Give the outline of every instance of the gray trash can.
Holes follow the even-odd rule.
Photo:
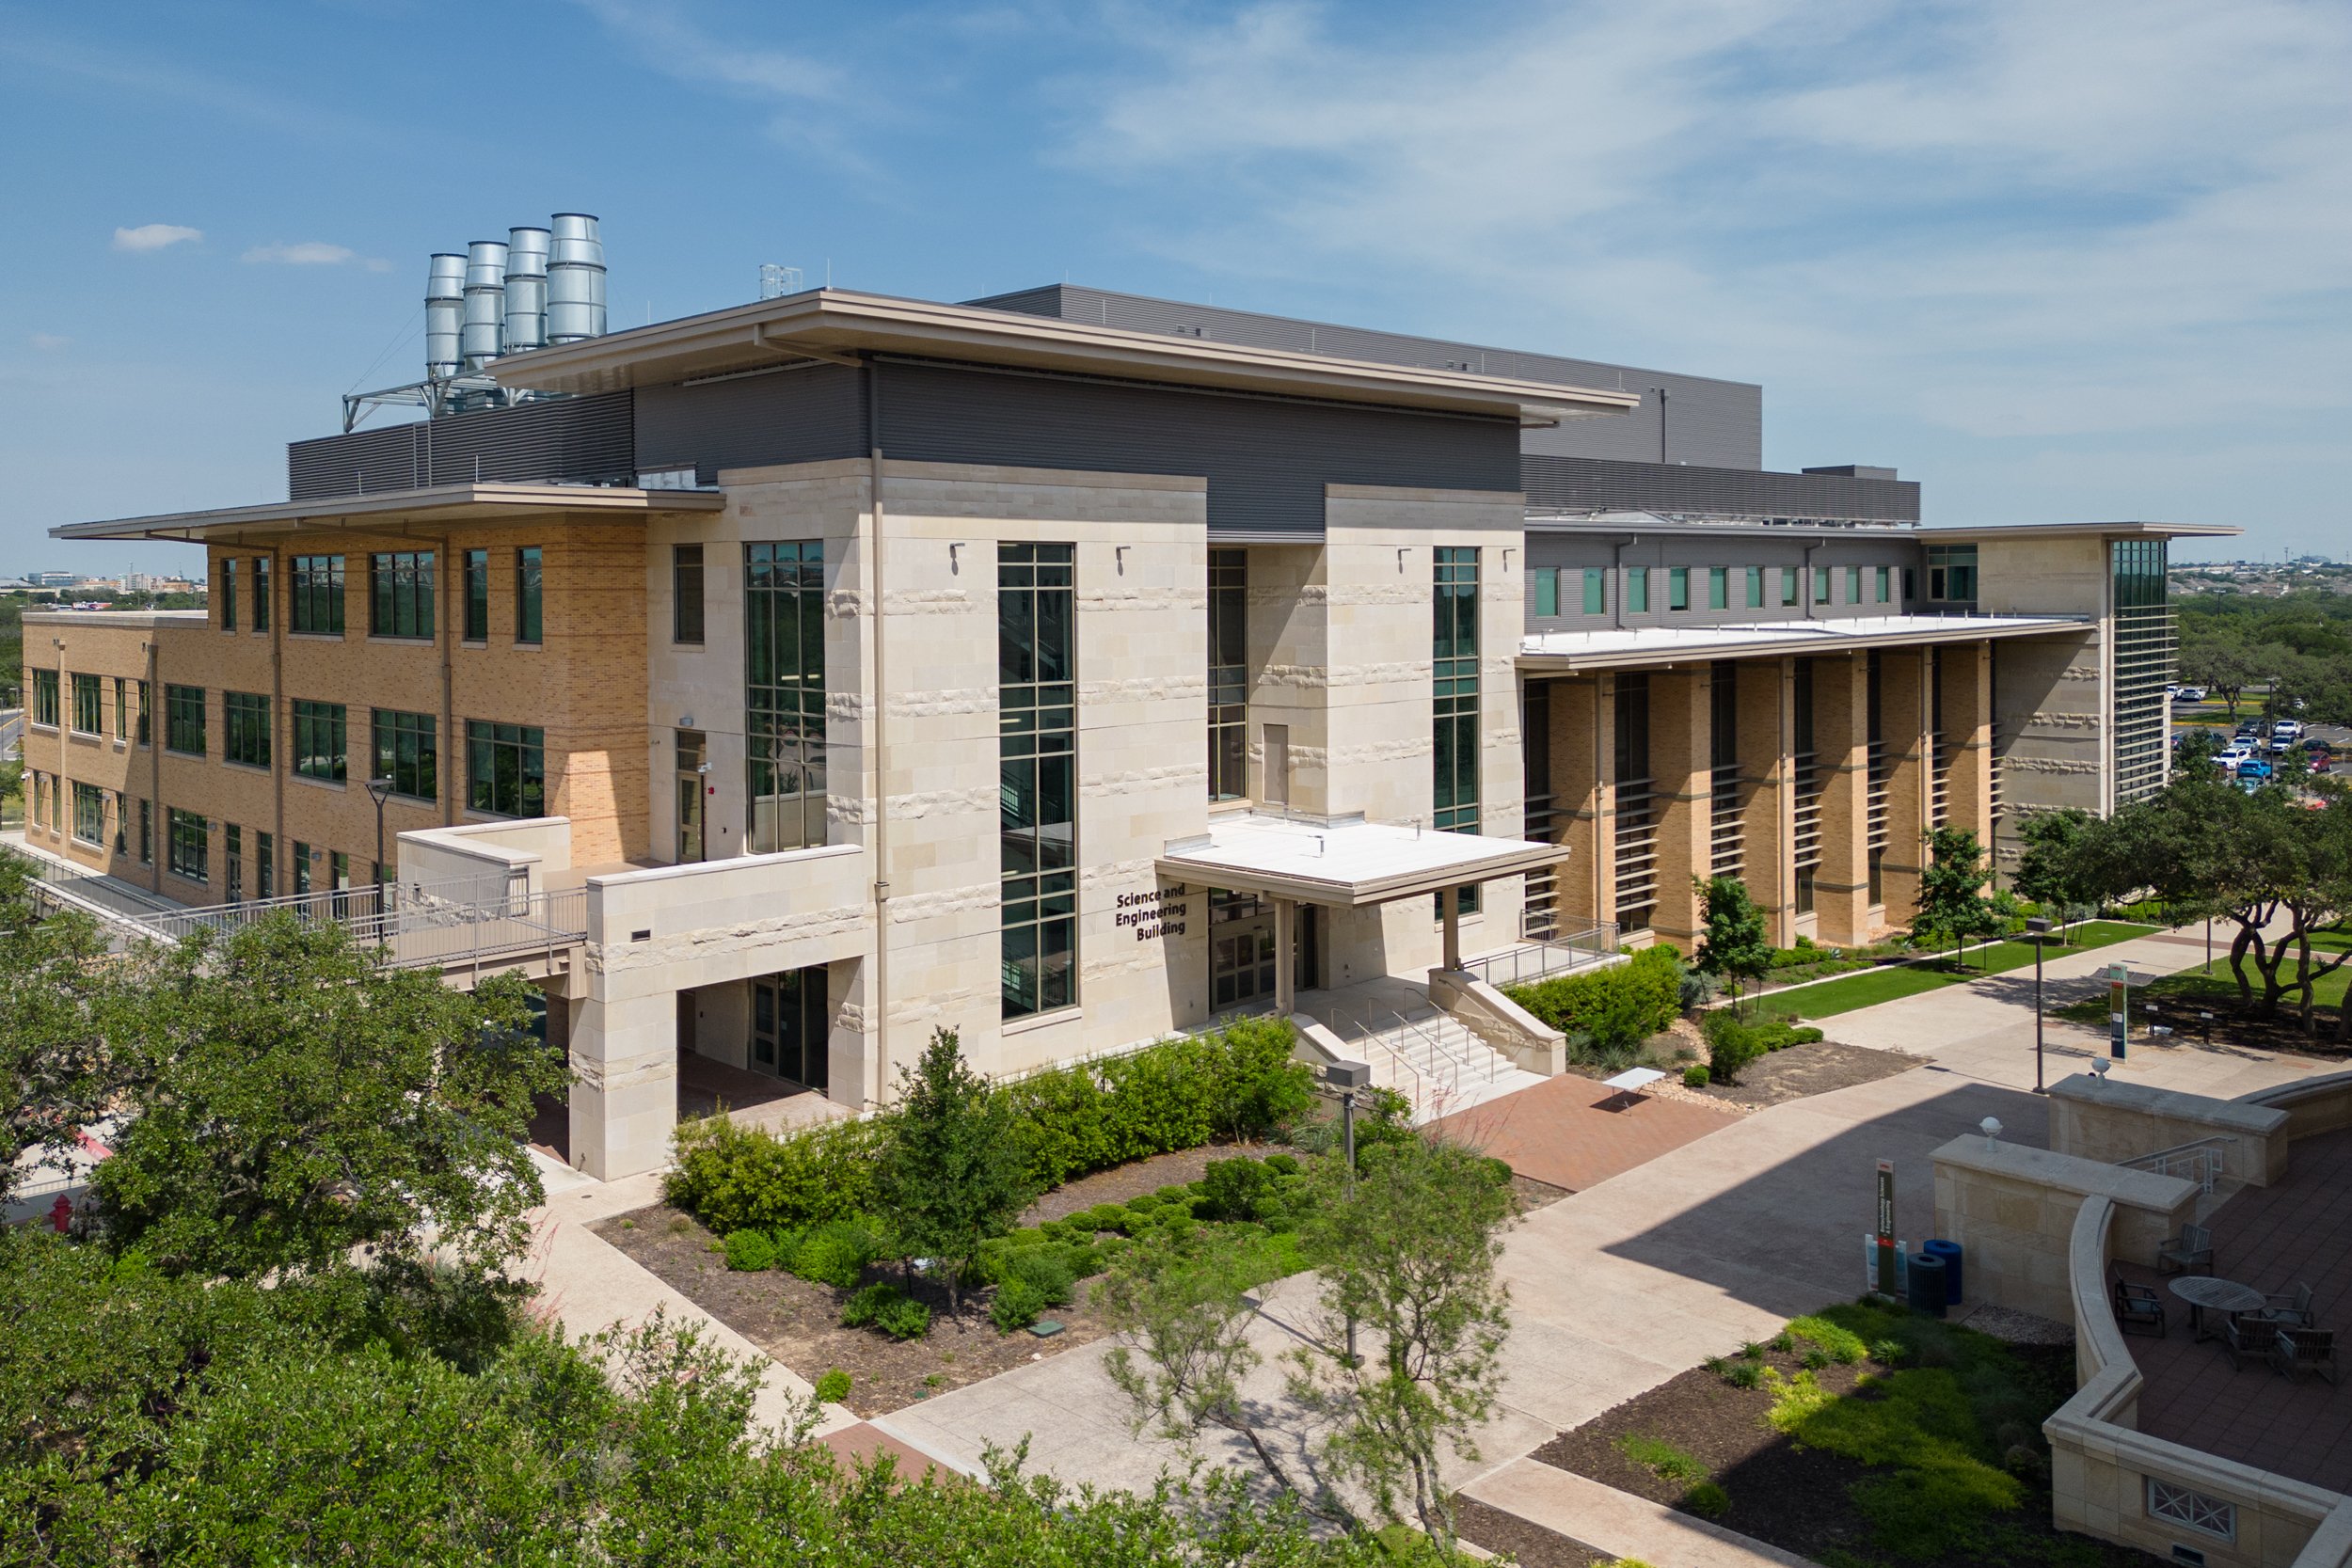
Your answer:
[[[1955,1306],[1962,1304],[1963,1293],[1963,1250],[1959,1243],[1947,1240],[1937,1239],[1925,1242],[1922,1248],[1928,1255],[1941,1259],[1945,1264],[1947,1304]]]
[[[1908,1264],[1908,1297],[1910,1306],[1938,1318],[1946,1317],[1947,1302],[1947,1268],[1943,1259],[1925,1251],[1911,1256]]]

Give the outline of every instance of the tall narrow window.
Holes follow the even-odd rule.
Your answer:
[[[701,645],[705,641],[704,555],[701,544],[674,546],[672,554],[673,642],[684,645]]]
[[[1555,568],[1541,568],[1533,573],[1534,613],[1537,617],[1556,617],[1559,612],[1559,570]]]
[[[209,881],[209,820],[199,815],[175,808],[167,813],[167,868],[173,875],[200,883]]]
[[[76,840],[94,846],[103,846],[104,793],[98,785],[76,781],[72,784],[72,835]]]
[[[225,900],[233,904],[244,898],[244,860],[242,829],[238,826],[232,824],[224,826]]]
[[[1765,603],[1764,568],[1756,566],[1744,569],[1746,583],[1746,606],[1751,609],[1762,609]]]
[[[431,552],[379,552],[371,556],[371,634],[380,637],[428,640],[434,636],[435,559]]]
[[[1215,801],[1247,797],[1247,552],[1234,547],[1210,551],[1208,606],[1208,797]]]
[[[1004,1018],[1017,1018],[1072,1006],[1077,1003],[1074,732],[1074,550],[1072,545],[1000,544],[998,572],[1000,734],[1001,1006]]]
[[[1480,685],[1479,550],[1470,546],[1438,546],[1434,552],[1433,613],[1433,828],[1474,834],[1480,831]],[[1476,908],[1476,887],[1456,889],[1458,907],[1466,913]]]
[[[1814,568],[1813,597],[1816,605],[1829,605],[1834,603],[1834,568],[1823,566]]]
[[[153,864],[152,802],[145,799],[140,799],[137,809],[138,859],[141,864]]]
[[[708,766],[707,737],[703,732],[680,729],[674,732],[676,838],[676,863],[697,863],[707,858],[706,819],[706,776]]]
[[[1603,568],[1585,568],[1582,575],[1582,606],[1584,614],[1593,615],[1607,613],[1607,575]]]
[[[525,546],[516,551],[516,642],[522,644],[540,644],[543,640],[542,612],[542,547]]]
[[[136,739],[141,746],[147,745],[150,740],[150,684],[144,680],[135,682],[137,701]]]
[[[1890,588],[1891,567],[1882,565],[1874,568],[1874,602],[1881,604],[1889,603]]]
[[[32,703],[30,721],[33,725],[56,728],[60,724],[60,674],[56,670],[36,668],[30,673]]]
[[[270,629],[272,591],[271,578],[271,558],[258,557],[252,559],[252,600],[250,625],[254,632],[265,632]]]
[[[93,736],[103,733],[103,711],[102,684],[99,675],[77,673],[72,675],[72,729],[78,733]]]
[[[237,625],[238,573],[236,558],[230,557],[219,560],[215,596],[219,603],[221,630],[235,631]]]
[[[1728,608],[1729,595],[1728,568],[1717,566],[1708,569],[1708,609],[1713,610],[1724,610]]]
[[[265,899],[276,896],[274,852],[274,838],[271,832],[258,831],[254,833],[255,865],[255,897]]]
[[[486,642],[489,635],[490,559],[487,549],[468,549],[464,556],[464,640],[474,642]]]
[[[225,759],[230,762],[262,768],[270,768],[272,729],[270,701],[267,695],[224,691]]]
[[[205,688],[166,685],[167,725],[166,743],[167,751],[200,756],[206,752],[206,711]]]
[[[1799,606],[1800,569],[1793,567],[1783,567],[1780,573],[1781,604],[1783,608],[1793,608]]]
[[[296,634],[342,636],[345,630],[345,558],[342,556],[309,555],[293,557],[290,581],[291,630]]]
[[[130,739],[128,699],[128,678],[119,676],[114,678],[115,736],[119,741]]]
[[[746,847],[756,854],[826,844],[826,705],[822,541],[746,544],[745,588],[747,812]]]
[[[1629,613],[1646,614],[1650,607],[1649,568],[1634,567],[1628,571],[1626,580],[1625,608]]]
[[[297,699],[291,704],[294,773],[324,782],[343,783],[347,775],[346,707],[342,705]]]
[[[1674,567],[1669,569],[1668,596],[1668,610],[1673,611],[1682,611],[1690,609],[1690,572],[1688,567]]]
[[[1845,602],[1851,605],[1858,605],[1863,602],[1863,569],[1859,566],[1851,566],[1846,569]]]
[[[313,880],[311,847],[304,841],[292,841],[293,863],[293,891],[296,895],[307,895],[312,891]]]

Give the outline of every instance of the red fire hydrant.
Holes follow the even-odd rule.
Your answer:
[[[68,1232],[72,1214],[72,1205],[71,1199],[61,1192],[53,1204],[50,1215],[54,1229],[60,1234]]]

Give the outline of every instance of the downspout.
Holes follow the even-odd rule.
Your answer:
[[[271,722],[273,747],[282,732],[289,742],[286,752],[291,752],[291,717],[286,713],[282,663],[283,617],[276,599],[281,576],[279,551],[273,546],[270,556],[269,614],[272,673]],[[294,758],[273,752],[273,852],[271,869],[272,885],[262,889],[264,898],[277,896],[275,882],[280,863],[289,864],[284,829],[286,776]]]
[[[871,758],[874,771],[875,813],[872,835],[875,875],[872,886],[875,931],[875,1080],[871,1103],[878,1109],[885,1100],[890,1079],[889,1022],[889,914],[886,711],[888,687],[883,613],[884,556],[883,458],[878,367],[869,356],[864,365],[869,445],[869,515],[871,532],[868,554],[871,694]]]
[[[1817,541],[1804,546],[1802,558],[1804,578],[1802,589],[1806,620],[1819,619],[1819,602],[1816,593],[1817,580],[1813,564],[1814,553],[1822,546],[1822,542]]]

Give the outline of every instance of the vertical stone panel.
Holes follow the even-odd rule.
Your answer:
[[[1887,762],[1887,844],[1883,863],[1883,901],[1888,922],[1906,926],[1915,913],[1924,858],[1930,786],[1927,728],[1931,717],[1926,684],[1927,660],[1921,652],[1888,650],[1881,657],[1881,723]]]
[[[1813,663],[1816,762],[1822,775],[1820,863],[1816,875],[1816,909],[1820,938],[1833,943],[1856,944],[1868,941],[1868,663],[1867,654],[1816,657]]]
[[[1744,876],[1752,899],[1765,910],[1773,943],[1786,946],[1794,941],[1794,895],[1791,868],[1794,819],[1790,732],[1793,724],[1793,665],[1788,658],[1744,659],[1737,667],[1740,723],[1737,741],[1741,793]]]
[[[1650,750],[1653,799],[1657,814],[1658,900],[1650,924],[1655,936],[1689,952],[1694,945],[1702,922],[1694,879],[1705,877],[1710,861],[1711,795],[1711,675],[1708,665],[1654,673],[1650,676]]]
[[[1951,752],[1947,810],[1951,825],[1973,832],[1989,851],[1994,843],[1991,808],[1993,749],[1992,701],[1992,648],[1990,642],[1979,641],[1943,648],[1940,658],[1945,744]]]

